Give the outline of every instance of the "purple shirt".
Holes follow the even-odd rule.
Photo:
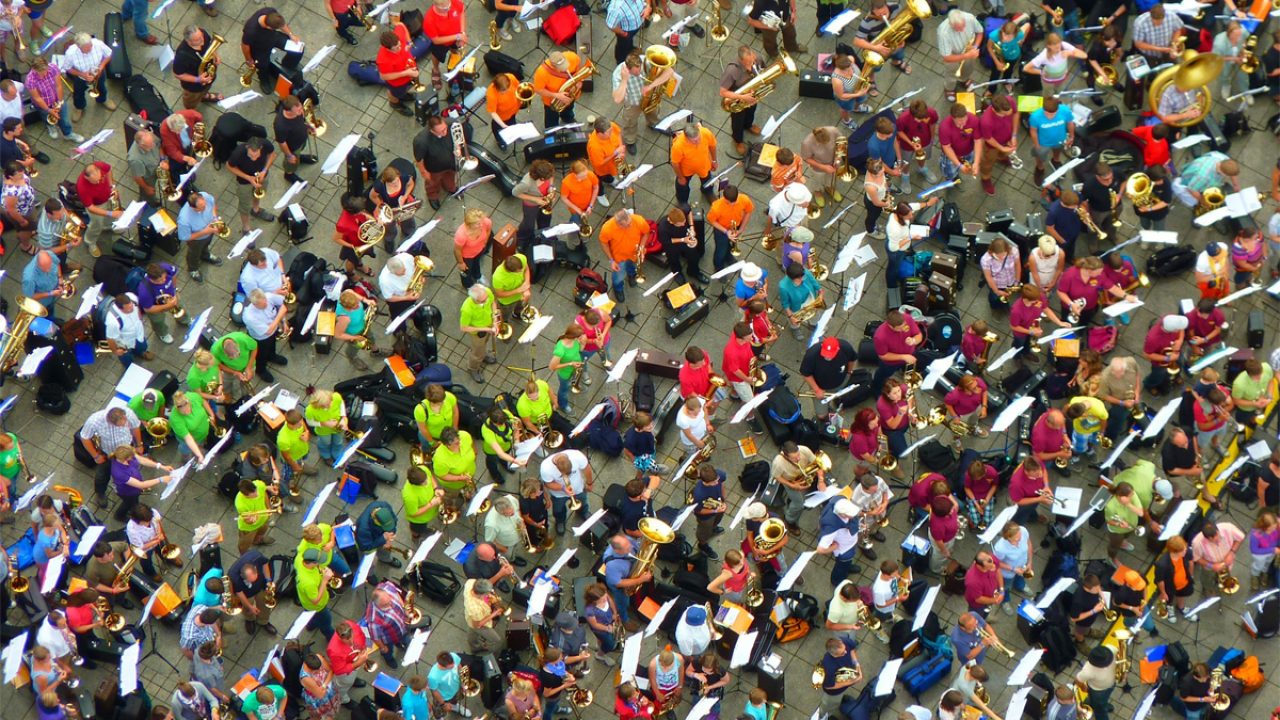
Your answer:
[[[962,337],[961,346],[961,351],[964,358],[970,362],[976,362],[987,345],[986,341],[970,327],[966,329]]]
[[[966,392],[958,386],[946,395],[944,399],[945,403],[952,408],[956,415],[962,417],[974,412],[980,408],[987,389],[985,382],[979,378],[975,378],[978,385],[978,391],[973,393]]]
[[[986,497],[991,490],[998,482],[998,473],[992,466],[984,464],[985,472],[981,478],[974,479],[966,472],[964,483],[964,487],[972,493],[976,499],[982,499]]]
[[[108,460],[111,464],[110,474],[118,495],[122,497],[136,497],[142,494],[142,490],[127,484],[130,479],[141,479],[141,466],[138,459],[135,457],[127,463],[122,463],[114,459]]]
[[[967,112],[967,118],[964,129],[957,127],[950,115],[939,124],[939,134],[940,144],[944,146],[950,146],[958,158],[963,158],[973,153],[979,127],[976,115]]]
[[[932,141],[933,129],[938,123],[939,115],[935,109],[929,108],[925,119],[919,119],[913,116],[910,110],[905,111],[897,118],[896,130],[910,137],[918,137],[922,147],[928,147]],[[898,145],[905,152],[910,152],[914,150],[912,145],[902,142],[899,138]]]
[[[931,512],[929,516],[929,532],[931,537],[940,544],[944,544],[954,539],[958,532],[958,514],[954,512],[949,512],[945,515],[938,515]]]
[[[1095,276],[1092,280],[1085,282],[1082,278],[1080,268],[1072,266],[1064,272],[1058,284],[1058,291],[1073,299],[1085,299],[1085,311],[1096,307],[1100,292],[1113,285],[1102,275]]]
[[[1008,490],[1010,499],[1013,503],[1035,496],[1039,491],[1047,487],[1045,473],[1043,469],[1038,477],[1033,479],[1028,476],[1020,464],[1014,471],[1011,477]]]
[[[1257,529],[1252,529],[1249,534],[1249,545],[1251,554],[1258,556],[1263,556],[1272,555],[1279,544],[1280,546],[1280,527],[1268,533],[1264,533]]]
[[[156,298],[161,295],[168,295],[172,296],[176,294],[175,285],[176,269],[172,264],[158,263],[166,273],[164,283],[156,285],[149,277],[145,277],[136,290],[139,307],[144,311],[157,304]]]
[[[34,70],[30,70],[24,80],[26,88],[31,95],[38,94],[51,108],[57,101],[57,91],[56,87],[61,71],[53,62],[49,62],[47,70],[43,75]]]
[[[883,358],[885,354],[889,353],[914,355],[918,346],[908,345],[907,339],[916,335],[920,332],[917,324],[910,315],[903,315],[906,326],[906,330],[899,332],[894,330],[887,322],[880,325],[875,331],[873,340],[876,353]],[[900,361],[888,363],[894,366],[904,364]]]

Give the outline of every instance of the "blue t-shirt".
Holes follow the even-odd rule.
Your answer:
[[[51,558],[47,553],[57,550],[60,540],[60,534],[56,532],[51,535],[47,535],[42,531],[37,533],[33,546],[32,554],[33,558],[37,565],[44,565],[48,563]]]
[[[218,568],[212,568],[201,577],[192,595],[192,605],[204,605],[208,607],[216,607],[222,605],[222,598],[221,594],[215,594],[207,590],[205,586],[206,582],[213,578],[223,578],[223,571]]]
[[[1050,208],[1046,220],[1046,226],[1051,226],[1067,242],[1073,242],[1079,235],[1082,228],[1082,223],[1075,209],[1069,209],[1062,205],[1061,201],[1055,201]]]
[[[204,211],[197,211],[194,207],[184,203],[178,213],[177,227],[178,239],[183,242],[188,241],[193,233],[202,230],[210,224],[215,217],[214,210],[215,201],[212,195],[206,192],[201,192],[206,204]]]
[[[994,44],[999,47],[1003,59],[1008,63],[1012,64],[1019,60],[1021,56],[1022,43],[1025,38],[1025,33],[1019,30],[1014,38],[1010,40],[1000,40],[1000,28],[997,28],[988,34],[988,39]]]
[[[1038,134],[1039,145],[1044,148],[1057,148],[1064,146],[1068,133],[1068,124],[1071,116],[1061,108],[1050,117],[1042,107],[1032,113],[1029,120],[1030,127],[1036,130]]]
[[[867,142],[868,159],[878,158],[884,162],[887,168],[893,168],[897,161],[897,156],[895,150],[895,134],[890,134],[886,139],[881,139],[873,133]]]
[[[609,588],[616,588],[620,581],[629,577],[633,564],[632,558],[618,555],[609,547],[602,556],[606,583]]]
[[[739,277],[735,285],[735,297],[739,300],[748,300],[756,294],[756,289],[754,285],[748,285]],[[766,270],[762,270],[762,275],[759,282],[762,283],[768,279],[770,273]]]

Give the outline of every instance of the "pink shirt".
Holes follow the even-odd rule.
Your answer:
[[[1036,495],[1037,491],[1047,488],[1046,477],[1042,464],[1041,474],[1036,478],[1029,478],[1021,466],[1017,467],[1010,478],[1009,491],[1010,500],[1015,503]]]
[[[961,351],[964,358],[970,362],[976,362],[987,345],[986,341],[970,327],[966,329],[962,337],[961,346]]]
[[[964,128],[957,127],[950,115],[939,124],[939,139],[941,145],[950,146],[957,157],[963,158],[973,153],[979,127],[976,116],[969,112]]]
[[[1031,445],[1034,453],[1048,453],[1061,451],[1066,442],[1066,427],[1056,429],[1049,426],[1047,422],[1049,416],[1045,414],[1040,417],[1033,427],[1031,435]]]
[[[1031,304],[1027,303],[1023,298],[1019,297],[1014,302],[1011,308],[1009,321],[1011,328],[1030,328],[1043,316],[1045,307],[1042,301]],[[1029,337],[1029,333],[1021,332],[1014,330],[1013,335],[1018,338]]]
[[[1143,344],[1143,352],[1153,354],[1163,353],[1170,347],[1179,340],[1181,333],[1176,331],[1172,333],[1164,331],[1159,320],[1156,324],[1149,330]]]
[[[1097,306],[1099,294],[1114,285],[1103,275],[1096,276],[1086,283],[1082,278],[1080,269],[1074,266],[1067,269],[1063,274],[1059,282],[1057,289],[1072,299],[1085,299],[1085,311]]]
[[[944,401],[957,415],[962,417],[976,411],[981,407],[984,395],[987,389],[985,382],[979,378],[975,378],[978,385],[978,391],[973,393],[966,392],[957,386],[945,396]]]
[[[1214,564],[1223,562],[1233,546],[1243,541],[1245,536],[1241,530],[1231,523],[1225,522],[1217,522],[1218,533],[1214,539],[1210,540],[1201,533],[1197,534],[1192,541],[1193,558]]]
[[[940,544],[944,544],[954,539],[958,532],[958,515],[954,512],[949,512],[945,515],[929,514],[929,532],[931,537]]]
[[[925,119],[918,119],[912,115],[910,110],[905,111],[897,118],[896,129],[909,137],[919,137],[922,147],[928,147],[932,142],[933,128],[938,125],[939,115],[935,109],[929,108]],[[913,151],[913,146],[902,142],[899,138],[899,147],[905,151]]]
[[[972,564],[967,571],[964,579],[965,589],[965,598],[970,610],[980,610],[985,606],[978,604],[978,597],[993,597],[996,589],[1000,587],[1000,575],[998,569],[985,570],[976,564]]]
[[[908,493],[908,502],[911,507],[923,510],[928,504],[932,497],[929,490],[933,483],[940,480],[946,483],[946,479],[943,475],[936,473],[928,473],[910,486]]]
[[[897,430],[904,429],[909,418],[904,418],[902,427],[892,427],[889,422],[897,413],[906,408],[907,404],[905,397],[905,386],[904,391],[903,398],[895,404],[886,399],[883,395],[879,396],[876,403],[876,407],[881,426],[888,430]]]
[[[849,450],[852,456],[857,460],[861,460],[866,456],[876,456],[879,444],[877,432],[865,433],[867,432],[852,431],[850,437]]]
[[[472,259],[484,252],[490,237],[492,226],[492,219],[486,217],[480,221],[478,228],[479,232],[474,235],[465,223],[459,226],[455,232],[454,240],[455,245],[466,259]]]
[[[998,482],[998,473],[992,466],[984,464],[985,472],[983,476],[976,479],[971,477],[966,473],[964,484],[965,488],[973,493],[974,497],[980,499],[985,498],[990,491]]]
[[[904,315],[906,329],[900,332],[896,331],[887,323],[882,323],[875,331],[873,340],[876,353],[882,357],[888,353],[915,355],[917,346],[908,345],[907,339],[916,335],[920,332],[917,324],[910,315]],[[890,364],[899,365],[903,363],[899,362]]]

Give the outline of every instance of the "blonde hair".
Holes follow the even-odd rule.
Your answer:
[[[208,350],[200,349],[194,353],[193,360],[194,364],[202,369],[206,369],[213,366],[214,362],[214,358]]]
[[[324,409],[331,407],[334,394],[332,390],[322,389],[317,389],[313,391],[308,400],[308,405],[315,406]]]
[[[312,544],[320,543],[323,539],[323,532],[318,524],[313,523],[304,527],[301,534],[301,539]]]
[[[479,224],[488,216],[482,208],[467,208],[464,212],[464,224],[470,227]]]
[[[349,310],[353,310],[361,305],[362,299],[359,294],[352,290],[344,290],[339,297],[339,303],[345,308]]]

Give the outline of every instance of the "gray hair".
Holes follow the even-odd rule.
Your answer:
[[[203,32],[199,26],[194,24],[186,27],[183,34],[184,40],[188,41],[203,34]]]
[[[958,8],[954,8],[946,15],[947,22],[952,25],[961,24],[965,24],[967,19],[964,11]]]
[[[87,32],[77,32],[74,38],[74,43],[76,46],[80,46],[93,43],[93,36]]]
[[[395,256],[388,261],[387,266],[392,272],[398,275],[404,273],[406,269],[404,261],[401,257]]]
[[[488,289],[482,284],[476,283],[469,289],[468,293],[472,300],[478,303],[482,303],[486,301],[488,296]]]
[[[493,509],[500,511],[505,511],[513,509],[515,508],[510,498],[506,496],[500,496],[493,501]]]
[[[177,113],[173,113],[164,120],[163,122],[171,131],[179,133],[188,127],[188,125],[185,117]]]
[[[263,290],[259,288],[255,288],[248,293],[248,298],[251,303],[255,303],[261,300],[265,301],[267,296]]]
[[[684,128],[684,133],[686,137],[693,139],[698,137],[701,126],[699,122],[695,119],[691,119],[686,124]]]

